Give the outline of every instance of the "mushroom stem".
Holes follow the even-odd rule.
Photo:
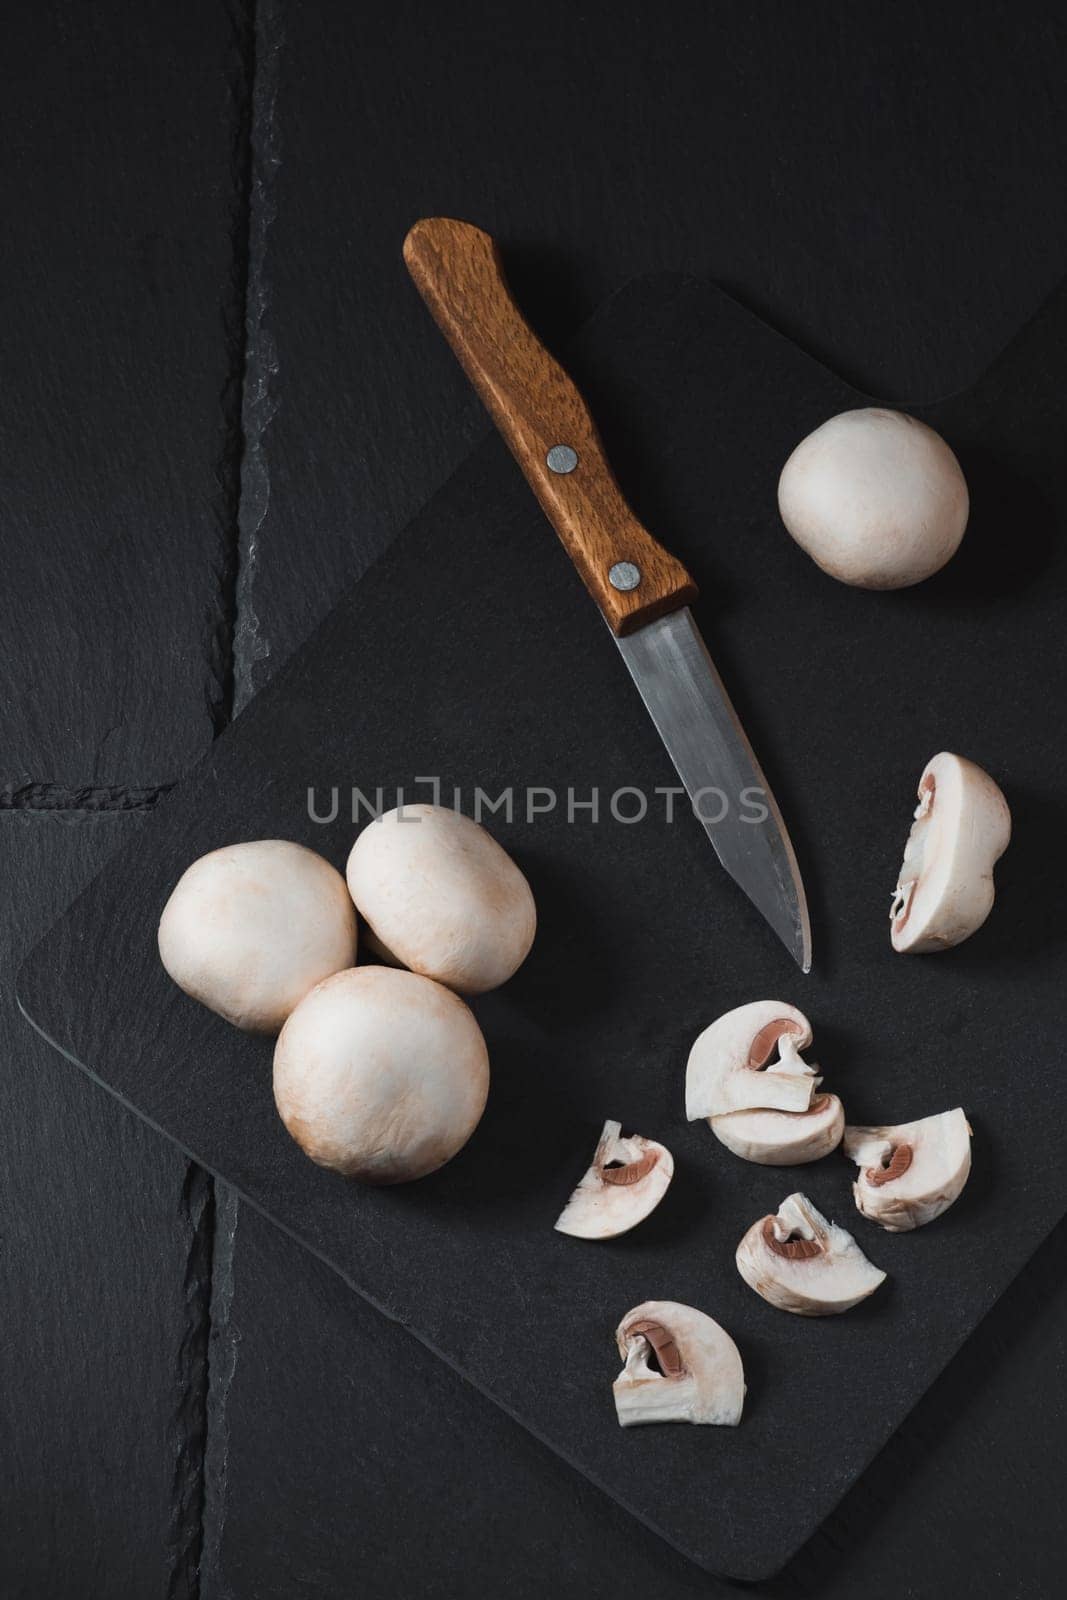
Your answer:
[[[785,1032],[778,1039],[778,1060],[775,1066],[778,1071],[809,1077],[818,1073],[818,1064],[806,1062],[800,1053],[795,1035],[791,1032]]]
[[[666,1422],[678,1420],[678,1394],[674,1389],[662,1387],[658,1381],[661,1375],[653,1372],[648,1363],[651,1346],[643,1336],[630,1341],[623,1371],[614,1389],[617,1419],[622,1427],[638,1424]]]

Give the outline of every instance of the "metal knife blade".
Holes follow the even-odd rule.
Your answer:
[[[687,606],[615,640],[621,654],[720,861],[785,944],[805,974],[810,971],[812,958],[810,924],[805,894],[793,848],[778,806]]]

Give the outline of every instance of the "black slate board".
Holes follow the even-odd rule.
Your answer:
[[[590,328],[574,365],[603,418],[610,447],[637,508],[702,581],[699,618],[792,827],[814,903],[817,971],[804,981],[717,866],[695,824],[566,824],[558,814],[496,828],[530,873],[543,918],[535,953],[510,987],[478,1004],[495,1066],[489,1112],[466,1153],[441,1174],[409,1189],[364,1194],[309,1166],[275,1121],[269,1090],[270,1044],[242,1037],[174,991],[155,959],[154,925],[169,888],[189,859],[228,840],[275,833],[305,840],[342,864],[353,827],[309,821],[307,788],[412,786],[422,773],[473,788],[656,786],[673,777],[603,628],[498,440],[485,443],[144,829],[138,853],[112,865],[25,963],[20,1003],[53,1042],[302,1241],[666,1538],[709,1569],[753,1579],[778,1568],[892,1431],[1062,1211],[1067,1091],[1059,1067],[1060,928],[1054,872],[1066,759],[1055,743],[1067,658],[1056,627],[1063,581],[1061,450],[1067,411],[1057,372],[1067,308],[1059,296],[973,392],[922,410],[957,446],[972,484],[975,514],[965,549],[946,572],[916,592],[872,597],[834,586],[789,543],[773,513],[776,472],[793,441],[825,415],[860,401],[854,392],[705,283],[656,278],[624,290]],[[856,1218],[857,1237],[892,1279],[872,1302],[844,1319],[811,1323],[772,1311],[740,1284],[731,1253],[745,1225],[776,1205],[796,1180],[735,1161],[680,1113],[684,1054],[696,1030],[726,1007],[771,992],[802,1003],[815,1020],[819,1060],[855,1120],[897,1120],[963,1101],[976,1127],[976,1171],[962,1202],[917,1237],[889,1238]],[[938,961],[892,958],[884,918],[919,769],[936,748],[957,748],[989,766],[1008,789],[1017,822],[994,919],[972,945]],[[644,1297],[684,1298],[713,1312],[739,1340],[750,1387],[739,1431],[667,1428],[620,1434],[611,1409],[614,1322]],[[558,1237],[550,1227],[607,1114],[667,1141],[679,1164],[674,1189],[654,1219],[630,1238],[597,1249]],[[847,1165],[834,1157],[800,1179],[817,1204],[852,1225]]]

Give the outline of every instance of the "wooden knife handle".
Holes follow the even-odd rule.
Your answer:
[[[421,295],[523,471],[541,505],[613,632],[619,636],[692,601],[698,592],[686,569],[654,540],[628,507],[609,467],[593,420],[575,385],[530,329],[511,296],[494,239],[474,226],[447,218],[426,218],[414,224],[404,243],[404,260]]]

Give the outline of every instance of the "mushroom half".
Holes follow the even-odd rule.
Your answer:
[[[849,1233],[825,1219],[804,1195],[796,1192],[784,1201],[775,1215],[768,1215],[752,1225],[742,1239],[735,1255],[739,1274],[754,1291],[777,1308],[807,1317],[843,1313],[874,1293],[887,1275],[868,1261]]]
[[[831,1094],[818,1094],[807,1111],[795,1113],[771,1110],[739,1111],[709,1118],[709,1125],[716,1138],[736,1155],[755,1164],[789,1166],[814,1162],[831,1152],[840,1143],[845,1126],[844,1110],[840,1098]]]
[[[901,953],[930,953],[956,946],[975,932],[986,921],[994,901],[993,868],[1011,840],[1011,815],[1003,793],[985,771],[970,761],[945,751],[932,758],[923,771],[918,788],[918,801],[891,907],[891,943]]]
[[[746,1387],[741,1357],[733,1340],[714,1319],[688,1305],[667,1301],[649,1301],[629,1311],[616,1330],[616,1342],[625,1366],[612,1387],[620,1426],[676,1421],[698,1424],[736,1426],[741,1418]]]
[[[812,1034],[808,1020],[798,1009],[783,1002],[769,1000],[750,1003],[726,1013],[699,1035],[688,1057],[686,1084],[686,1113],[689,1121],[745,1110],[807,1111],[820,1081],[816,1067],[805,1062],[798,1052],[811,1044]]]
[[[556,1230],[577,1238],[600,1239],[617,1236],[632,1229],[652,1212],[664,1196],[673,1176],[674,1166],[672,1155],[663,1145],[637,1135],[622,1138],[620,1122],[606,1121],[593,1160],[556,1222]]]
[[[965,1186],[971,1167],[971,1130],[962,1107],[898,1126],[870,1127],[853,1126],[845,1128],[844,1151],[860,1167],[860,1175],[852,1188],[860,1214],[891,1232],[910,1231],[936,1218],[951,1206]]]

